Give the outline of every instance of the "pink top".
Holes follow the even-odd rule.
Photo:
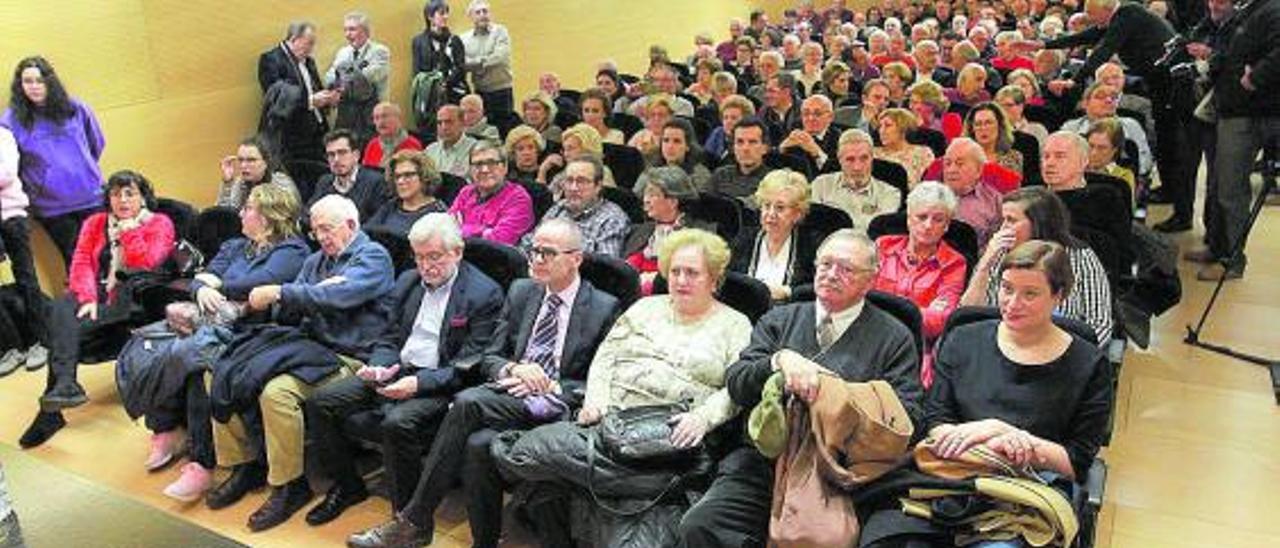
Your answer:
[[[19,153],[13,133],[6,128],[0,126],[0,221],[6,221],[15,217],[27,217],[26,209],[30,202],[24,190],[19,175]]]
[[[880,266],[874,289],[908,298],[920,308],[923,320],[922,328],[926,339],[933,340],[940,334],[950,313],[956,308],[965,287],[966,259],[945,242],[941,241],[936,254],[915,264],[911,262],[908,247],[910,239],[908,235],[891,234],[876,239]]]
[[[534,216],[531,198],[525,189],[518,184],[506,181],[494,195],[481,199],[474,185],[468,185],[460,191],[449,210],[460,222],[463,237],[478,237],[514,246],[523,235],[531,229],[534,223]]]

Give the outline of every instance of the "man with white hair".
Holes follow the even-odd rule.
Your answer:
[[[343,32],[347,43],[336,52],[333,62],[325,75],[325,85],[331,89],[336,89],[341,93],[334,126],[352,131],[363,142],[373,135],[372,112],[378,101],[386,101],[390,71],[390,51],[388,47],[371,39],[371,28],[369,18],[364,12],[354,11],[346,14],[343,20]]]
[[[378,336],[372,353],[354,375],[325,387],[307,400],[306,404],[323,469],[335,482],[323,501],[307,514],[307,523],[318,526],[335,519],[347,508],[368,498],[367,491],[355,465],[356,446],[346,437],[344,425],[354,416],[364,424],[376,424],[393,510],[397,512],[406,507],[421,474],[421,460],[455,393],[472,384],[469,362],[476,361],[492,337],[502,307],[503,289],[478,269],[463,260],[464,241],[458,223],[447,213],[430,213],[415,222],[408,234],[416,268],[401,274],[391,292],[393,321]]]
[[[901,192],[891,185],[874,177],[872,173],[874,143],[870,135],[865,131],[858,129],[848,129],[839,136],[838,153],[839,172],[820,175],[813,180],[811,201],[816,204],[822,204],[842,210],[850,217],[854,229],[864,234],[871,219],[878,215],[896,212],[901,203]]]
[[[251,311],[272,312],[280,326],[266,327],[232,341],[215,365],[211,387],[214,438],[219,466],[232,467],[231,477],[208,493],[206,501],[211,510],[233,505],[249,492],[268,484],[273,488],[265,503],[249,517],[248,526],[254,532],[277,526],[310,501],[313,496],[303,471],[304,439],[303,402],[320,388],[348,377],[357,364],[368,361],[375,351],[374,343],[389,324],[394,266],[386,250],[360,231],[358,208],[349,198],[334,194],[323,197],[310,207],[311,230],[321,249],[306,259],[296,279],[291,284],[258,286],[249,293],[248,304]]]
[[[478,141],[487,141],[496,144],[500,139],[497,127],[488,122],[485,109],[485,105],[481,96],[477,94],[468,94],[462,98],[459,103],[462,113],[462,122],[465,134]]]
[[[1132,207],[1130,194],[1119,186],[1100,184],[1089,185],[1086,178],[1089,148],[1088,140],[1074,131],[1060,130],[1047,137],[1041,152],[1041,170],[1044,182],[1062,201],[1071,214],[1071,222],[1074,227],[1085,227],[1108,235],[1121,263],[1127,265],[1132,258],[1129,242],[1132,236]]]
[[[513,78],[511,63],[511,40],[506,27],[491,20],[490,3],[486,0],[471,0],[466,11],[473,23],[473,28],[460,36],[464,46],[466,59],[465,66],[472,79],[472,87],[483,99],[485,110],[492,113],[501,112],[510,112],[514,111]]]
[[[985,246],[987,241],[1001,223],[1001,194],[981,179],[987,159],[981,145],[969,138],[957,137],[948,147],[943,159],[943,183],[952,189],[958,199],[955,218],[969,224],[977,234],[980,248]]]

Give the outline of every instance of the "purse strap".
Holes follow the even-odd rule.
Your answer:
[[[635,516],[645,512],[654,507],[676,487],[682,479],[680,475],[676,474],[657,496],[646,501],[636,509],[626,510],[613,506],[602,501],[595,491],[594,486],[595,458],[596,453],[595,442],[598,433],[594,431],[587,437],[587,465],[588,469],[586,482],[589,493],[596,505],[606,511],[616,515],[626,517]]]

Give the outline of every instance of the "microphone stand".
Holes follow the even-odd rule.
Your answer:
[[[1261,191],[1254,200],[1243,235],[1236,243],[1228,259],[1220,259],[1225,268],[1217,281],[1213,292],[1195,327],[1186,326],[1187,332],[1184,343],[1261,366],[1269,368],[1276,402],[1280,406],[1280,360],[1270,359],[1235,350],[1228,346],[1206,342],[1201,339],[1201,333],[1209,315],[1226,281],[1230,257],[1236,257],[1242,253],[1250,233],[1259,217],[1268,196],[1276,187],[1277,166],[1280,162],[1274,155],[1280,148],[1273,142],[1266,144],[1264,155],[1263,182]],[[1251,176],[1251,169],[1246,178]]]

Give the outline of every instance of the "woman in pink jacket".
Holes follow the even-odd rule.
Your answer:
[[[124,279],[129,273],[160,271],[174,248],[175,232],[172,222],[164,214],[154,213],[155,199],[150,182],[137,172],[126,170],[112,174],[103,190],[108,210],[89,216],[82,225],[69,270],[67,294],[52,304],[49,318],[50,360],[46,389],[40,400],[41,411],[19,441],[24,448],[42,444],[66,424],[60,410],[81,405],[88,401],[85,391],[76,379],[77,367],[82,360],[93,363],[113,359],[129,336],[129,329],[145,322],[125,287]]]

